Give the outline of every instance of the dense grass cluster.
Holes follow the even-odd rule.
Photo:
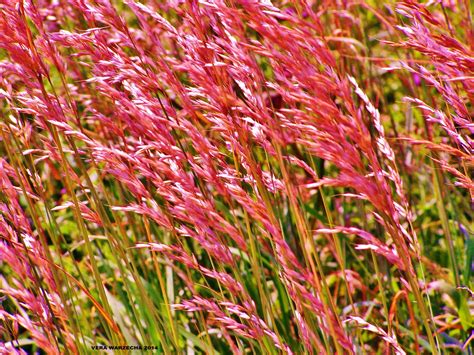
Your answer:
[[[473,222],[474,194],[474,33],[470,0],[401,1],[339,0],[0,0],[0,354],[90,354],[96,346],[151,346],[159,354],[376,354],[471,353],[474,342],[474,226]]]

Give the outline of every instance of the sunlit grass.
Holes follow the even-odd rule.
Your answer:
[[[347,4],[338,1],[298,2],[211,1],[207,2],[103,1],[0,2],[0,96],[2,100],[0,130],[0,353],[92,353],[119,346],[140,347],[121,350],[163,353],[341,354],[470,353],[473,339],[473,237],[472,208],[474,204],[472,118],[474,93],[471,8],[469,3],[365,2]]]

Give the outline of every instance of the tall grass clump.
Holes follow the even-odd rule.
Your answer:
[[[0,0],[0,353],[81,354],[116,349],[172,354],[334,354],[469,354],[473,351],[474,191],[474,34],[471,3],[465,0],[437,1],[377,1],[141,0]]]

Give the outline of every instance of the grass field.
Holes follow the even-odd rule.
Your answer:
[[[339,0],[0,0],[0,354],[78,354],[105,353],[213,354],[473,354],[474,340],[474,49],[473,4],[468,0],[403,1]]]

